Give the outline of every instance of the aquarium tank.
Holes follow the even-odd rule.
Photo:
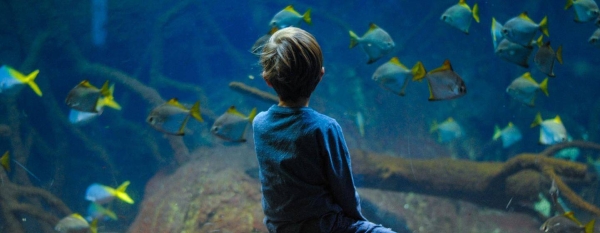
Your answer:
[[[276,91],[264,80],[260,58],[273,33],[294,26],[312,34],[322,49],[324,75],[312,94],[308,107],[335,120],[339,124],[350,160],[353,181],[359,196],[362,215],[369,221],[402,233],[454,232],[459,233],[600,232],[594,221],[600,217],[600,20],[597,0],[542,1],[462,0],[422,1],[390,0],[369,1],[265,0],[234,1],[166,0],[6,0],[0,2],[0,208],[0,232],[13,233],[36,232],[222,232],[269,232],[264,222],[260,172],[252,125],[254,117],[281,103]]]

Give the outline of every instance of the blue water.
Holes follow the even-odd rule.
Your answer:
[[[456,1],[257,1],[205,1],[181,10],[162,28],[155,27],[159,17],[176,5],[177,1],[108,1],[105,39],[93,36],[92,16],[101,14],[90,12],[92,1],[56,1],[49,1],[57,10],[57,16],[68,29],[73,42],[88,60],[118,69],[157,90],[164,100],[174,97],[189,105],[200,98],[206,121],[202,123],[191,121],[188,128],[195,132],[184,139],[190,150],[218,144],[228,144],[207,133],[216,117],[233,104],[244,114],[256,107],[260,111],[266,110],[271,104],[230,89],[227,84],[236,81],[273,93],[260,77],[261,69],[255,56],[248,51],[256,40],[270,30],[268,24],[274,14],[291,3],[300,14],[312,8],[312,26],[302,23],[300,27],[312,33],[318,40],[323,50],[326,74],[314,93],[311,102],[313,108],[337,119],[344,131],[350,148],[358,148],[410,158],[452,157],[482,161],[503,161],[521,152],[538,152],[547,147],[538,144],[539,129],[528,127],[539,111],[545,120],[559,114],[572,139],[600,140],[597,128],[591,128],[600,106],[597,90],[600,85],[600,50],[586,42],[596,28],[592,23],[575,23],[573,9],[565,11],[563,1],[479,1],[481,23],[472,22],[469,36],[439,20],[441,13]],[[112,170],[74,132],[60,123],[68,117],[68,108],[64,103],[65,94],[84,78],[99,86],[105,81],[102,77],[83,77],[73,69],[73,62],[66,58],[57,41],[50,41],[40,53],[40,58],[33,68],[41,70],[38,82],[45,95],[40,99],[27,87],[16,97],[23,139],[33,128],[53,148],[67,155],[54,156],[34,142],[26,167],[42,179],[42,183],[32,180],[32,185],[54,191],[50,185],[58,173],[65,178],[59,197],[74,211],[84,211],[88,205],[83,199],[86,186],[95,182],[115,187],[125,180],[132,180],[128,191],[137,204],[141,202],[145,184],[158,170],[175,165],[171,148],[163,136],[143,122],[153,106],[120,83],[116,82],[115,99],[124,107],[120,112],[108,108],[97,120],[76,128],[104,149],[115,166]],[[529,69],[504,61],[494,54],[490,30],[492,16],[502,23],[526,10],[533,21],[538,22],[547,14],[552,47],[563,46],[564,64],[556,64],[554,70],[556,77],[549,80],[549,98],[539,93],[533,108],[512,100],[505,90],[512,80],[528,70],[539,83],[545,76],[535,68],[532,55]],[[370,77],[376,68],[392,57],[396,56],[409,68],[419,61],[423,62],[427,70],[434,70],[449,58],[454,69],[464,80],[468,90],[466,95],[455,100],[430,102],[426,82],[410,82],[403,98],[379,87]],[[3,48],[0,52],[0,63],[20,67],[28,53],[27,45],[41,31],[55,26],[44,19],[43,5],[31,2],[19,4],[0,3],[0,10],[10,16],[7,22],[1,22]],[[349,50],[348,29],[362,36],[371,22],[386,30],[396,42],[395,51],[370,65],[366,65],[367,57],[358,47]],[[464,129],[464,137],[452,143],[436,143],[437,135],[428,133],[432,121],[442,122],[449,117],[454,118]],[[202,94],[165,85],[150,83],[153,49],[162,49],[160,69],[167,79],[201,87]],[[508,149],[491,140],[494,125],[505,126],[510,120],[521,129],[524,139]],[[112,227],[124,230],[134,219],[138,206],[119,205],[121,220]],[[360,111],[366,120],[364,137],[360,135],[356,122],[356,113]],[[148,136],[161,152],[162,159],[158,161],[144,139]],[[5,137],[0,139],[0,150],[12,150],[10,140]],[[158,32],[163,39],[162,47],[156,48],[152,42]],[[48,106],[56,106],[63,113],[48,115]],[[30,29],[20,34],[14,28],[20,24]],[[32,9],[28,14],[23,11],[20,7]],[[56,163],[61,163],[62,170],[56,170]],[[8,121],[0,115],[0,124]]]

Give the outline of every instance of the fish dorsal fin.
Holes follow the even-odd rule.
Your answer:
[[[98,89],[96,87],[91,84],[88,80],[84,80],[77,85],[79,86],[89,88],[94,88]]]
[[[376,24],[372,23],[369,24],[369,28],[368,32],[370,32],[378,28],[379,28]]]
[[[536,41],[536,45],[537,43],[538,47],[542,47],[543,43],[544,45],[543,40],[543,35],[540,35]]]
[[[87,222],[81,215],[77,213],[74,213],[70,215],[72,217],[77,219],[82,220]]]
[[[441,67],[439,67],[431,71],[431,73],[439,72],[447,70],[453,70],[453,69],[449,60],[447,59],[446,59]]]
[[[529,22],[534,23],[535,23],[534,21],[529,18],[527,12],[525,12],[527,11],[523,12],[519,15],[519,19],[520,18]]]
[[[295,12],[294,7],[293,9],[293,5],[289,5],[287,6],[282,10],[287,11]]]
[[[543,122],[543,120],[540,113],[538,112],[535,117],[533,122],[532,122],[530,126],[531,128],[535,127],[539,125]]]
[[[450,117],[445,121],[448,122],[454,122],[454,119],[451,117]]]
[[[101,95],[106,97],[109,96],[110,96],[111,92],[110,94],[109,82],[107,79],[103,85],[100,90]]]
[[[245,116],[236,109],[235,106],[230,106],[227,111],[226,113],[236,115],[244,118],[247,116]]]
[[[580,226],[581,226],[581,222],[578,221],[575,217],[573,211],[568,211],[563,214],[563,216],[574,222]]]
[[[526,80],[533,83],[537,84],[537,83],[532,77],[530,73],[531,72],[528,72],[524,73],[521,77]]]
[[[459,1],[458,5],[465,8],[470,10],[470,8],[466,2],[465,0],[459,0]]]
[[[395,65],[397,65],[405,69],[409,69],[406,66],[401,63],[397,57],[394,57],[390,59],[390,62]]]
[[[514,126],[512,122],[511,122],[509,122],[507,126],[509,128],[515,127]]]
[[[562,124],[562,121],[560,117],[559,116],[558,114],[553,120],[554,122]]]
[[[10,155],[9,151],[6,151],[2,157],[0,159],[0,163],[3,168],[8,172],[10,172]]]
[[[187,109],[186,107],[179,103],[177,98],[171,98],[167,103],[167,104],[183,109],[187,110]]]

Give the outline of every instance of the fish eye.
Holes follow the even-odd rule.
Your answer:
[[[153,117],[149,117],[148,120],[148,122],[153,123],[154,123],[154,118]]]
[[[596,43],[597,42],[597,38],[591,38],[590,41],[590,43]]]
[[[508,34],[508,30],[507,29],[503,29],[501,30],[502,34]]]

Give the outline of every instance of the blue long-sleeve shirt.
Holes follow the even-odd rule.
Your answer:
[[[334,213],[343,212],[346,216],[360,220],[365,220],[361,213],[359,200],[351,173],[351,164],[349,154],[341,128],[334,119],[319,113],[308,107],[295,108],[281,107],[274,104],[268,111],[259,113],[254,119],[253,124],[255,148],[259,164],[259,174],[262,186],[263,197],[262,202],[265,218],[271,222],[292,223],[317,218],[327,213]]]

